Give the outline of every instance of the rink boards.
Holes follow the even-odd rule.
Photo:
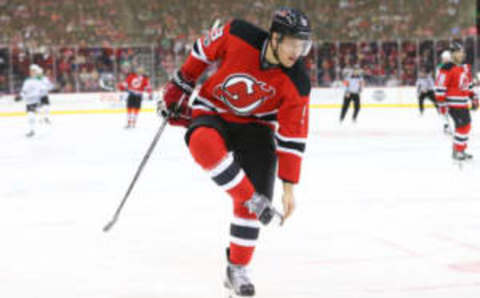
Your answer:
[[[101,93],[51,94],[50,97],[52,114],[105,114],[124,113],[125,102],[121,100],[121,93],[111,92],[103,92]],[[361,96],[362,108],[417,108],[417,99],[416,88],[412,87],[403,87],[375,88],[365,88]],[[344,91],[340,88],[313,88],[311,96],[311,103],[310,107],[316,109],[336,109],[341,107]],[[25,105],[23,101],[18,102],[14,102],[13,95],[8,95],[0,98],[0,117],[25,115]],[[142,112],[155,112],[155,101],[144,100]],[[426,104],[427,107],[431,107],[431,104]]]

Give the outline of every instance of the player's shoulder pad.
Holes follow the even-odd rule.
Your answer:
[[[234,35],[243,40],[255,48],[261,50],[264,42],[267,37],[268,39],[269,33],[262,29],[250,23],[240,19],[234,19],[230,24],[230,34]]]
[[[304,59],[301,59],[295,63],[295,65],[290,68],[281,67],[284,72],[290,79],[294,85],[301,96],[309,96],[311,88],[310,78],[305,64]]]
[[[455,66],[455,64],[451,62],[449,62],[445,64],[440,68],[443,70],[449,70]]]

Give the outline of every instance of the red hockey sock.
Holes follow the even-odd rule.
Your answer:
[[[132,122],[133,121],[132,125],[135,126],[138,118],[139,110],[141,109],[136,108],[134,110],[133,108],[133,113],[132,120],[133,118]]]
[[[129,127],[132,123],[133,108],[132,110],[132,108],[127,108],[127,124]]]
[[[233,154],[228,152],[224,141],[221,135],[215,129],[206,127],[199,127],[190,135],[189,147],[191,154],[195,160],[204,170],[208,171],[215,183],[224,189],[233,199],[234,215],[231,225],[230,262],[234,264],[247,265],[251,260],[259,233],[259,225],[255,214],[251,214],[243,204],[252,197],[255,191],[251,182],[237,162],[233,159]]]
[[[467,145],[469,137],[469,133],[471,129],[471,124],[467,124],[466,126],[458,127],[455,129],[454,142],[454,150],[457,151],[464,151],[467,147]]]

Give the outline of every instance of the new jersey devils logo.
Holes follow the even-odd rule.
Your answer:
[[[215,97],[222,101],[235,113],[242,116],[249,115],[265,101],[271,98],[275,95],[275,88],[272,86],[268,86],[265,82],[259,81],[252,77],[246,74],[235,74],[226,78],[222,84],[216,85],[213,92]]]
[[[141,86],[142,81],[142,77],[136,77],[132,80],[131,85],[132,83],[132,87],[136,88],[140,88]]]

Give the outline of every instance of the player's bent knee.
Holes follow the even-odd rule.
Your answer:
[[[458,133],[463,134],[468,134],[470,132],[471,128],[471,124],[469,122],[467,125],[459,127],[456,129]]]
[[[227,150],[225,142],[220,134],[216,129],[207,127],[198,127],[191,133],[189,141],[189,149],[193,157],[197,163],[201,165],[205,169],[211,169],[221,161],[227,154]]]

